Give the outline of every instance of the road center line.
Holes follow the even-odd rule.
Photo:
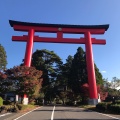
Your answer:
[[[53,120],[55,108],[55,107],[54,105],[51,117],[51,120]]]

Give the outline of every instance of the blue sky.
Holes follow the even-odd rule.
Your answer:
[[[11,39],[13,35],[21,35],[26,34],[28,33],[14,31],[12,27],[10,27],[9,22],[9,20],[13,20],[27,22],[42,23],[63,24],[86,25],[93,25],[110,24],[108,31],[106,31],[104,35],[96,35],[91,37],[93,37],[106,39],[107,44],[105,45],[93,45],[93,52],[94,60],[97,66],[102,74],[104,78],[108,78],[109,81],[113,78],[111,77],[116,77],[120,78],[120,0],[18,0],[1,0],[0,3],[0,42],[5,49],[6,50],[8,63],[7,68],[11,68],[14,66],[19,65],[24,57],[25,53],[26,43],[24,42],[13,42]],[[37,49],[47,49],[53,51],[60,56],[64,63],[69,54],[73,56],[76,52],[77,49],[80,45],[84,50],[85,46],[86,45],[70,44],[65,44],[45,43],[34,43],[34,48],[33,53]]]

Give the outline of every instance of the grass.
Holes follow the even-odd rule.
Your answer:
[[[94,105],[80,105],[82,106],[78,106],[80,107],[91,110],[96,111],[97,111],[96,106]]]
[[[28,111],[33,109],[37,107],[37,106],[29,104],[27,105],[19,104],[18,107],[20,110],[21,111]]]

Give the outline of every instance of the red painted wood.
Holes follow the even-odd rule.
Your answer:
[[[19,31],[27,31],[31,29],[34,29],[35,32],[43,32],[52,33],[56,33],[60,30],[58,29],[61,29],[61,32],[64,33],[70,33],[79,34],[83,34],[87,32],[88,31],[92,34],[104,34],[105,30],[106,29],[88,29],[74,28],[64,28],[50,27],[38,27],[34,26],[36,27],[32,26],[26,26],[18,25],[14,25],[13,29],[14,27],[14,30]]]
[[[31,29],[30,31],[29,29],[28,36],[26,47],[25,59],[24,64],[25,66],[30,67],[31,65],[32,52],[33,48],[33,43],[34,33],[34,29]]]
[[[41,42],[56,43],[63,43],[78,44],[85,44],[85,38],[79,38],[81,39],[75,38],[62,38],[62,35],[58,35],[60,36],[57,36],[57,38],[52,38],[44,37],[34,36],[34,42]],[[28,38],[28,36],[24,35],[26,36],[13,36],[12,39],[13,41],[26,42]],[[106,44],[106,40],[102,39],[91,38],[92,44],[102,44],[102,45]]]
[[[97,90],[96,83],[96,79],[94,65],[93,55],[92,48],[91,36],[90,32],[86,32],[88,33],[85,33],[85,37],[86,41],[85,45],[86,51],[86,55],[87,69],[88,77],[89,89],[90,99],[98,99]]]

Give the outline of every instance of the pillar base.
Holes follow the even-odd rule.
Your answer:
[[[28,105],[28,98],[23,98],[23,105]]]
[[[88,101],[88,105],[94,105],[98,104],[98,99],[89,99]]]

